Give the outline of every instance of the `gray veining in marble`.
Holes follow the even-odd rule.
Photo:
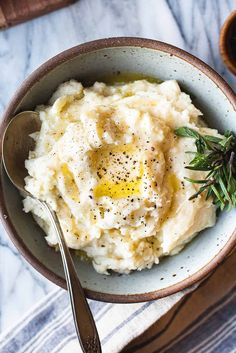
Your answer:
[[[77,44],[87,41],[104,37],[119,36],[138,36],[161,40],[185,49],[203,60],[218,71],[236,91],[236,79],[224,66],[219,55],[218,42],[220,28],[230,12],[236,9],[236,0],[80,0],[66,8],[34,20],[0,32],[0,112],[2,112],[15,90],[26,76],[47,59],[61,51]],[[0,227],[0,331],[12,325],[38,300],[55,286],[41,276],[26,263],[11,243],[2,227]]]

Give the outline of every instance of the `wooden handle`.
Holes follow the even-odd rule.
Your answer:
[[[31,19],[42,15],[55,10],[61,8],[74,2],[74,0],[3,0],[0,6],[0,28],[5,28]]]

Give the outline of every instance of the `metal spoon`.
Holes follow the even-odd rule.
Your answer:
[[[58,219],[56,214],[46,202],[37,199],[47,212],[57,235],[68,289],[69,293],[76,331],[81,345],[83,353],[101,353],[101,347],[99,338],[93,317],[85,297],[85,295],[76,272],[73,261],[68,248]],[[40,130],[41,124],[38,113],[31,111],[26,111],[16,115],[9,123],[5,131],[2,144],[3,160],[4,166],[8,176],[11,181],[20,192],[25,196],[29,196],[35,199],[33,195],[24,189],[25,184],[24,179],[28,174],[24,164],[29,155],[29,151],[33,149],[35,144],[33,139],[29,135],[34,132]]]

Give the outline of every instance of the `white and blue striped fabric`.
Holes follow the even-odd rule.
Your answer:
[[[77,340],[67,293],[60,289],[51,293],[42,301],[19,323],[1,338],[0,349],[0,353],[82,353]],[[154,322],[174,306],[185,294],[185,292],[181,292],[167,298],[156,301],[137,304],[113,304],[98,302],[90,300],[89,304],[96,322],[104,353],[111,353],[119,352],[126,344],[144,331]]]
[[[92,301],[88,302],[95,318],[102,345],[103,353],[115,353],[121,352],[126,353],[232,353],[236,352],[236,279],[235,274],[236,254],[235,252],[217,272],[201,284],[197,290],[190,289],[156,301],[137,304],[112,304]],[[74,327],[68,297],[66,291],[58,289],[47,296],[28,313],[21,322],[17,324],[6,333],[0,337],[0,353],[81,353]],[[135,338],[144,336],[142,340],[135,344]],[[153,331],[148,334],[150,326]],[[133,340],[133,345],[127,345]]]

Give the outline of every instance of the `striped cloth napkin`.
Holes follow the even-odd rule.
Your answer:
[[[117,353],[121,351],[125,353],[150,353],[154,352],[177,353],[231,353],[236,352],[236,285],[235,281],[236,253],[234,253],[213,275],[202,283],[194,293],[192,288],[159,300],[140,304],[113,304],[91,301],[90,299],[89,304],[95,318],[104,353]],[[6,333],[0,337],[0,353],[81,353],[75,332],[67,293],[60,288],[48,295],[31,310],[22,320]]]

